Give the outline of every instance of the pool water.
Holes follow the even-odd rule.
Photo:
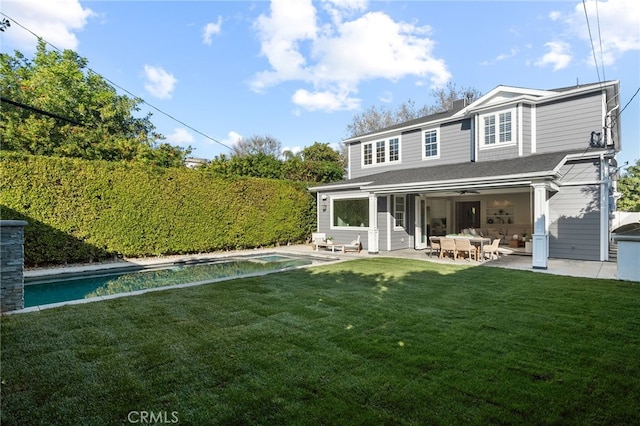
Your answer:
[[[144,270],[133,272],[122,272],[118,273],[110,272],[100,275],[85,276],[80,278],[72,278],[56,281],[49,279],[41,279],[26,284],[24,288],[24,296],[25,308],[29,307],[131,292],[198,282],[209,282],[224,278],[230,278],[282,270],[314,264],[320,259],[312,257],[281,255],[272,254],[260,256],[225,259],[212,262],[188,265],[173,264],[162,269]]]

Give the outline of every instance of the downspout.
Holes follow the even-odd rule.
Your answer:
[[[600,156],[600,183],[599,188],[600,194],[599,198],[600,208],[600,261],[608,261],[610,232],[609,215],[610,217],[609,208],[609,202],[608,198],[610,182],[610,176],[608,176],[608,167],[603,152]]]

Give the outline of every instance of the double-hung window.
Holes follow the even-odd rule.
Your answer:
[[[405,224],[405,196],[394,196],[394,208],[395,228],[404,228]]]
[[[368,143],[363,145],[363,164],[365,165],[369,165],[373,164],[373,147],[371,143]]]
[[[423,159],[435,159],[439,158],[440,154],[439,141],[439,129],[431,129],[423,132]]]
[[[377,141],[376,144],[376,163],[379,164],[384,163],[386,159],[386,141],[382,140],[384,141]]]
[[[516,142],[513,130],[513,122],[515,115],[514,110],[509,110],[507,111],[492,113],[481,116],[481,146],[486,147],[491,147],[498,146],[502,144],[510,144]]]
[[[391,138],[372,142],[363,143],[362,148],[362,166],[368,166],[383,165],[389,163],[396,163],[400,162],[400,138],[398,137]]]
[[[389,139],[389,162],[392,162],[399,161],[400,157],[399,142],[399,138],[393,138]]]

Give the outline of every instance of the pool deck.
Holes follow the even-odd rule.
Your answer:
[[[497,267],[522,270],[528,270],[532,272],[600,279],[617,279],[617,263],[613,261],[602,262],[596,261],[585,261],[562,259],[548,259],[548,269],[532,269],[532,256],[520,254],[505,248],[500,248],[501,254],[500,259],[480,262],[465,260],[438,259],[436,256],[430,257],[428,251],[422,250],[406,249],[369,255],[365,249],[359,253],[353,252],[342,253],[327,251],[315,252],[310,245],[291,245],[267,248],[187,255],[132,259],[124,259],[111,262],[90,264],[74,265],[52,268],[38,268],[25,270],[25,278],[30,279],[47,276],[99,272],[136,267],[150,267],[174,263],[185,263],[202,261],[227,257],[253,255],[263,253],[284,253],[317,256],[327,256],[337,261],[352,259],[372,257],[388,257],[414,259],[438,263],[453,264],[487,267]]]

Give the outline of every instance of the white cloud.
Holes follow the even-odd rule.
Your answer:
[[[358,108],[361,101],[355,97],[359,84],[366,80],[379,79],[397,80],[410,76],[430,79],[432,86],[443,86],[451,77],[444,61],[433,56],[434,43],[428,36],[431,28],[410,23],[397,22],[385,13],[379,12],[362,13],[366,8],[367,1],[354,0],[324,1],[321,5],[331,18],[331,23],[319,23],[318,12],[310,0],[292,2],[288,0],[272,0],[270,16],[261,15],[255,23],[261,41],[262,53],[269,61],[271,69],[257,73],[251,83],[253,91],[261,92],[282,82],[295,81],[304,86],[295,90],[291,100],[297,105],[308,110],[346,110]]]
[[[361,99],[351,97],[344,93],[337,93],[333,91],[320,91],[310,92],[304,89],[298,89],[292,97],[293,103],[311,111],[323,110],[324,111],[351,110],[359,108]]]
[[[228,146],[232,146],[242,139],[242,135],[234,131],[229,131],[226,138],[220,141],[222,143]]]
[[[556,21],[560,19],[562,15],[561,12],[557,11],[553,11],[549,13],[549,19],[553,21]]]
[[[209,23],[204,27],[203,32],[203,43],[208,45],[212,45],[212,36],[215,35],[220,34],[221,31],[222,17],[219,16],[216,23]]]
[[[170,99],[173,91],[178,80],[171,74],[160,67],[145,65],[144,68],[144,73],[146,80],[144,87],[152,96],[162,99]]]
[[[558,12],[553,12],[549,16],[551,20],[561,21],[565,28],[564,38],[547,43],[547,45],[560,44],[567,44],[571,40],[577,39],[581,41],[584,49],[589,52],[583,55],[583,61],[594,65],[592,46],[596,49],[596,57],[599,65],[612,65],[619,58],[627,52],[640,50],[640,3],[636,0],[616,0],[600,1],[596,4],[594,0],[589,0],[584,3],[578,2],[571,13],[563,15]],[[589,22],[588,26],[585,15],[585,7]],[[600,40],[602,44],[602,54],[600,50]],[[545,57],[554,53],[550,52]],[[544,56],[540,61],[544,62]]]
[[[546,42],[544,46],[548,48],[548,52],[535,62],[535,66],[544,67],[550,64],[555,72],[556,71],[566,68],[570,63],[572,59],[570,52],[570,47],[568,43],[558,41],[554,42]]]
[[[77,50],[78,40],[74,32],[82,30],[87,23],[87,19],[96,15],[91,9],[82,7],[78,0],[59,0],[53,1],[31,0],[2,0],[2,11],[10,21],[14,20],[21,25],[29,29],[48,42],[60,49],[66,49]],[[2,34],[20,51],[34,51],[37,44],[36,37],[16,24],[13,24],[10,29]]]
[[[189,146],[194,140],[193,136],[187,129],[183,128],[175,128],[172,133],[166,136],[166,141],[172,144],[183,146]]]

